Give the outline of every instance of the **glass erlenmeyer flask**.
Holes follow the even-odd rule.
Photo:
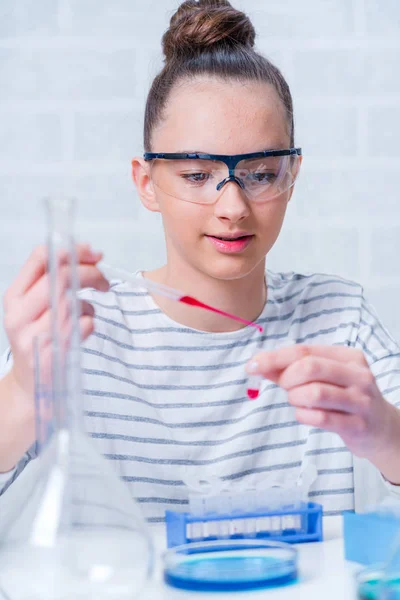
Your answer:
[[[400,508],[398,505],[393,508],[393,512],[398,520],[397,525],[398,531],[394,538],[393,544],[389,556],[387,563],[384,567],[380,590],[379,600],[400,600]]]
[[[53,419],[52,428],[42,423],[39,434],[40,462],[39,475],[15,507],[15,512],[0,535],[0,589],[9,600],[71,600],[80,599],[113,600],[138,597],[151,573],[153,558],[152,545],[146,523],[125,485],[112,469],[107,460],[97,453],[83,428],[81,383],[79,315],[77,296],[77,271],[74,241],[72,233],[73,205],[71,200],[46,201],[49,220],[49,249],[51,301],[51,344],[41,339],[36,348],[36,370],[40,376],[40,385],[36,386],[36,393],[46,396],[38,420]]]

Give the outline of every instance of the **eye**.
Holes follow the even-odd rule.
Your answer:
[[[247,175],[247,179],[248,179],[252,182],[260,184],[272,183],[276,180],[276,175],[273,173],[260,172],[256,172],[254,173],[250,173]]]
[[[183,174],[180,176],[185,180],[194,183],[201,183],[205,182],[209,179],[210,175],[209,173],[201,172],[197,172],[193,173],[189,173]]]

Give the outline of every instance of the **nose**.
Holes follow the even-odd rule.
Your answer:
[[[222,220],[229,221],[233,223],[237,223],[246,218],[250,213],[249,203],[245,195],[238,182],[232,180],[226,182],[223,187],[215,205],[215,216]]]

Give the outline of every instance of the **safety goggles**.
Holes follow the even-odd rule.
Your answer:
[[[222,155],[199,153],[144,153],[144,159],[150,163],[151,179],[156,186],[165,193],[177,199],[200,204],[212,204],[216,202],[226,184],[232,181],[240,187],[250,201],[258,203],[266,202],[288,191],[294,184],[298,175],[300,166],[301,148],[292,148],[280,150],[270,150],[238,155]]]

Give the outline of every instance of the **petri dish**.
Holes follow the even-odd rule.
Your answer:
[[[400,600],[400,572],[398,577],[394,577],[384,580],[384,566],[380,565],[376,565],[364,569],[356,574],[357,592],[357,600]]]
[[[164,579],[167,584],[176,588],[199,591],[230,591],[249,590],[287,585],[295,582],[297,578],[297,567],[298,561],[297,550],[288,544],[264,540],[219,540],[193,543],[178,546],[167,551],[164,555]]]

